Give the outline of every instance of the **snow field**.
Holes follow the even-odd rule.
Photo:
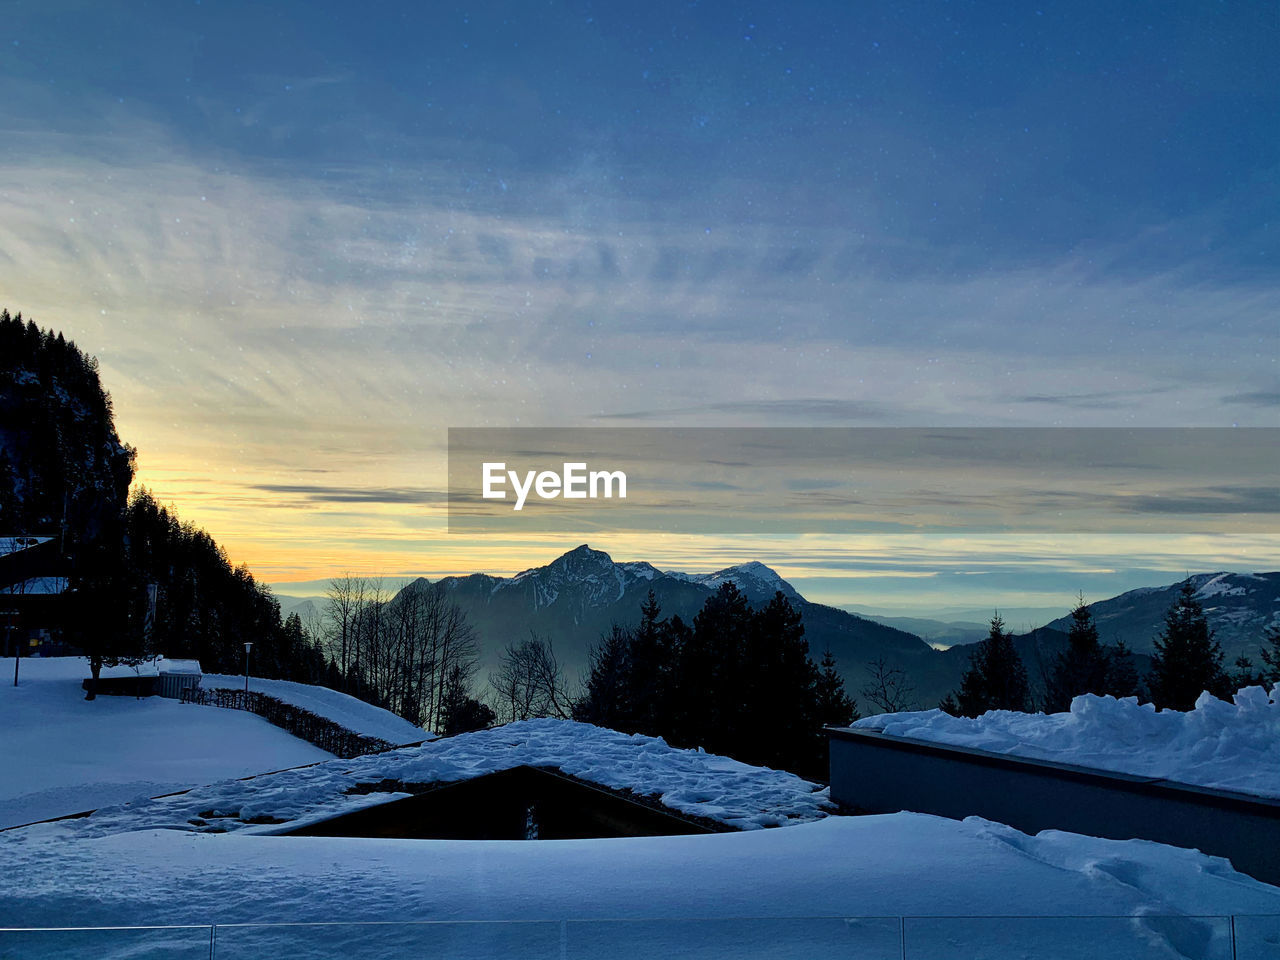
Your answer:
[[[86,702],[80,684],[88,672],[83,658],[24,658],[19,666],[19,687],[12,687],[13,659],[0,659],[0,757],[0,828],[75,813],[186,788],[221,778],[243,776],[330,759],[331,755],[246,712],[182,704],[172,699],[102,696]],[[130,668],[104,669],[104,675],[133,676]]]

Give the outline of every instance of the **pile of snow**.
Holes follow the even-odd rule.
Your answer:
[[[332,755],[294,737],[254,715],[240,711],[180,704],[177,700],[156,697],[100,696],[93,702],[85,701],[81,681],[90,674],[85,658],[23,658],[19,666],[19,687],[12,686],[13,659],[0,659],[0,797],[0,828],[73,813],[181,789],[227,777],[236,777],[329,759]],[[104,668],[102,676],[134,677],[134,667]],[[143,676],[156,676],[154,664],[141,666]]]
[[[262,693],[329,719],[354,733],[383,740],[394,745],[418,743],[433,736],[414,724],[386,710],[326,687],[281,680],[266,680],[250,676],[249,684],[250,690]],[[205,674],[201,684],[204,689],[222,688],[243,690],[245,685],[244,676]]]
[[[821,819],[832,809],[827,790],[789,773],[749,765],[705,752],[671,748],[662,739],[622,733],[572,721],[542,719],[519,722],[385,753],[324,763],[247,780],[228,780],[194,789],[186,794],[98,810],[93,816],[67,825],[78,835],[97,836],[162,827],[192,830],[191,820],[216,821],[216,830],[270,833],[281,829],[260,821],[312,822],[397,797],[403,794],[349,794],[352,787],[389,780],[417,784],[458,781],[523,765],[549,767],[603,786],[658,797],[665,806],[742,829],[753,829]]]
[[[1241,689],[1229,704],[1204,692],[1191,712],[1160,711],[1133,698],[1122,699],[1085,695],[1074,698],[1069,712],[1047,715],[994,710],[976,718],[953,717],[939,710],[878,715],[854,722],[852,729],[877,730],[885,734],[1234,791],[1280,799],[1280,686],[1269,693],[1259,686]]]

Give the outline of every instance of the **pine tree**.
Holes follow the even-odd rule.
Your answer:
[[[492,725],[496,718],[495,710],[470,696],[466,670],[461,665],[455,664],[444,679],[444,690],[440,712],[440,734],[447,737],[476,730],[485,729]]]
[[[810,757],[810,772],[821,755],[825,767],[825,735],[821,734],[822,723],[816,712],[818,672],[810,657],[801,614],[779,590],[766,605],[752,613],[739,671],[738,715],[733,724],[732,739],[738,742],[738,756],[746,762],[782,768],[794,763],[807,752]]]
[[[990,710],[1031,711],[1031,701],[1026,669],[1012,642],[1012,635],[1005,632],[1003,620],[996,614],[992,619],[988,637],[976,645],[970,657],[970,665],[963,677],[960,689],[943,701],[942,709],[964,716],[975,717]]]
[[[1259,673],[1259,680],[1269,685],[1280,683],[1280,624],[1270,626],[1264,635],[1264,646],[1261,651],[1261,658],[1265,666]]]
[[[1107,650],[1108,668],[1105,693],[1118,698],[1134,697],[1139,694],[1140,680],[1131,652],[1122,639]]]
[[[1201,605],[1195,598],[1195,586],[1188,580],[1183,583],[1178,597],[1166,613],[1163,631],[1156,641],[1148,683],[1153,701],[1159,709],[1192,710],[1201,693],[1206,691],[1216,696],[1228,696],[1229,681],[1222,668],[1223,653],[1209,626]]]
[[[588,676],[584,695],[573,703],[572,714],[574,720],[629,733],[634,731],[636,709],[630,698],[631,649],[634,641],[631,632],[615,624],[590,651]]]
[[[837,670],[836,661],[829,647],[824,652],[820,665],[816,685],[816,705],[815,712],[820,725],[840,727],[847,726],[861,718],[855,700],[846,694],[843,680]]]
[[[629,702],[634,732],[655,736],[668,732],[668,719],[671,713],[675,654],[673,647],[673,632],[661,617],[661,609],[654,593],[651,589],[641,607],[641,620],[631,634],[629,666],[626,676],[625,698]]]
[[[741,719],[743,702],[742,673],[744,646],[751,628],[752,611],[746,599],[733,582],[725,582],[708,598],[694,619],[693,628],[683,643],[679,662],[677,695],[672,725],[675,736],[684,746],[702,746],[712,750]]]
[[[1071,701],[1076,696],[1084,694],[1101,695],[1107,693],[1110,659],[1107,652],[1099,642],[1098,631],[1090,610],[1081,597],[1071,613],[1072,623],[1069,630],[1067,648],[1056,657],[1047,682],[1046,711],[1055,713],[1069,710]]]

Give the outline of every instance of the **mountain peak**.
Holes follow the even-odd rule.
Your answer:
[[[783,578],[774,570],[760,561],[751,561],[726,569],[736,571],[762,579],[773,581],[779,581]]]
[[[779,590],[792,599],[803,599],[795,589],[773,569],[758,561],[752,561],[722,569],[710,574],[699,574],[693,575],[671,571],[666,572],[668,576],[687,582],[699,584],[713,590],[724,582],[732,582],[755,602],[767,601]]]
[[[571,564],[578,566],[585,564],[596,566],[613,565],[612,557],[606,552],[592,549],[589,545],[584,543],[553,560],[548,566],[552,567]]]

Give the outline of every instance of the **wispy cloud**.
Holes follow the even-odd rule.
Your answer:
[[[1280,391],[1255,391],[1233,394],[1223,397],[1223,402],[1229,404],[1240,404],[1261,407],[1267,407],[1280,406]]]
[[[330,503],[426,504],[446,503],[450,497],[446,491],[419,489],[393,489],[349,488],[299,484],[257,484],[252,488],[265,492],[300,497],[311,502]]]
[[[816,216],[802,239],[770,218],[729,230],[661,208],[621,203],[614,189],[583,193],[595,176],[527,178],[511,201],[496,187],[479,198],[439,167],[374,177],[368,169],[293,169],[283,178],[261,164],[193,152],[158,124],[118,108],[87,138],[17,130],[0,164],[0,303],[63,330],[100,359],[124,437],[141,449],[141,478],[264,571],[339,568],[344,550],[363,556],[380,537],[400,545],[384,554],[403,568],[461,549],[443,535],[444,431],[449,426],[623,422],[741,425],[890,424],[1150,424],[1227,423],[1253,406],[1261,423],[1275,398],[1270,360],[1255,345],[1274,334],[1275,293],[1252,283],[1187,284],[1176,270],[1134,278],[1099,269],[1114,251],[963,273],[927,267],[926,249],[886,252],[882,236],[851,238],[848,230]],[[314,538],[285,535],[275,510],[288,499],[309,506]],[[1226,393],[1240,383],[1259,390]]]

